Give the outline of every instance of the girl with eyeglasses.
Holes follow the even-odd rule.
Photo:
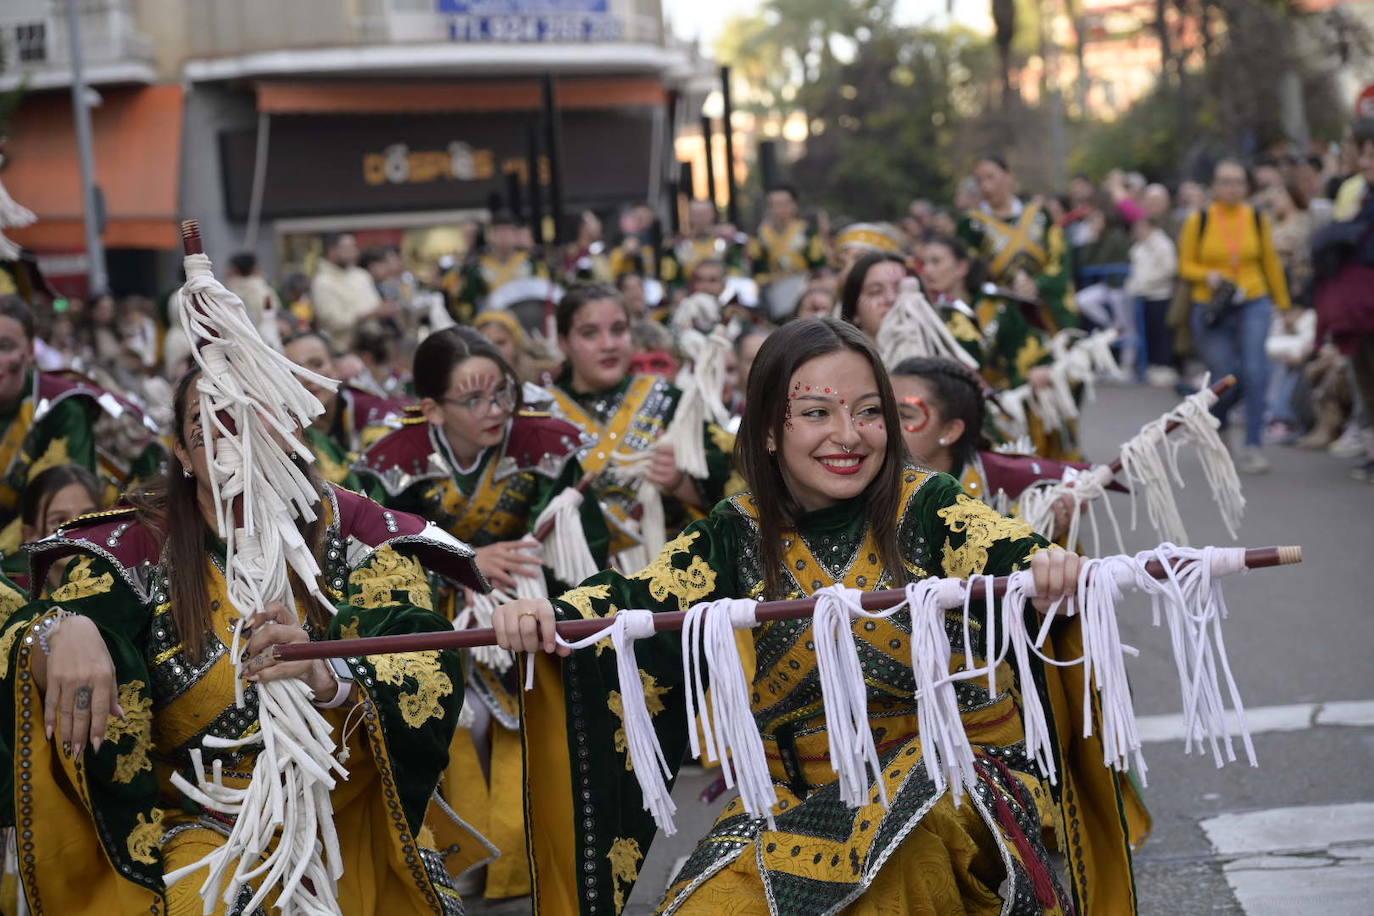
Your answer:
[[[519,577],[543,577],[550,594],[574,583],[557,583],[542,562],[532,535],[536,519],[555,496],[578,484],[584,473],[575,453],[583,441],[576,427],[543,413],[523,410],[521,385],[513,369],[497,347],[471,327],[451,327],[427,336],[414,355],[414,376],[421,414],[367,449],[355,469],[371,495],[389,508],[416,513],[477,549],[477,565],[493,586],[515,594]],[[470,727],[459,731],[450,750],[451,762],[442,786],[447,801],[501,850],[502,856],[487,869],[486,895],[495,898],[529,894],[520,788],[521,754],[515,669],[502,671],[475,661],[469,667]],[[609,533],[595,499],[585,499],[580,508],[581,532],[598,566],[604,565]],[[445,605],[454,618],[469,596],[454,593]]]

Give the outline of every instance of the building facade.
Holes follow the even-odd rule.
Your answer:
[[[548,213],[550,167],[542,107],[544,77],[550,76],[557,107],[564,213],[586,208],[606,212],[637,200],[664,206],[663,187],[675,171],[673,141],[678,124],[694,120],[692,82],[703,66],[692,51],[665,36],[659,0],[116,0],[79,0],[86,79],[102,99],[93,111],[98,180],[106,199],[111,282],[117,291],[149,291],[148,272],[162,285],[173,279],[177,218],[197,217],[212,258],[250,247],[272,274],[279,266],[299,266],[299,255],[324,231],[355,231],[370,241],[415,245],[455,237],[457,224],[485,214],[494,203],[510,207],[513,181],[528,203],[532,168]],[[0,89],[26,81],[28,90],[10,126],[9,165],[2,176],[14,196],[37,213],[41,222],[13,236],[40,253],[69,265],[81,251],[80,196],[73,131],[64,1],[15,0],[0,13]],[[41,186],[60,171],[62,189]]]

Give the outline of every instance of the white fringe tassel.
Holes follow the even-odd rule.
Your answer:
[[[333,605],[317,586],[319,567],[296,527],[296,518],[313,519],[319,496],[292,462],[292,454],[309,461],[311,453],[296,433],[324,410],[299,382],[304,377],[325,388],[337,384],[294,365],[265,344],[238,299],[214,279],[206,256],[190,255],[184,260],[188,280],[181,291],[183,320],[202,374],[198,382],[207,456],[219,530],[226,543],[227,595],[245,620],[275,600],[295,608],[286,569],[294,570],[314,598],[333,611]],[[176,786],[209,809],[237,818],[225,844],[200,861],[164,876],[168,886],[203,868],[210,871],[200,890],[206,915],[233,901],[251,880],[260,885],[245,909],[254,910],[276,891],[276,907],[290,916],[338,913],[337,882],[343,869],[329,792],[347,773],[335,759],[331,725],[313,705],[309,689],[300,679],[261,682],[258,687],[259,733],[233,743],[208,738],[202,743],[211,750],[261,744],[248,787],[239,790],[223,784],[218,762],[209,777],[198,763],[196,785],[174,774]],[[231,650],[236,666],[236,703],[244,705],[238,668],[240,641],[236,632]],[[241,527],[235,524],[235,503],[243,515]]]
[[[544,561],[558,580],[574,587],[600,570],[590,552],[582,525],[580,511],[585,496],[574,487],[568,487],[553,498],[535,521],[533,528],[538,531],[550,518],[555,521],[550,537],[543,543]]]
[[[695,758],[721,762],[726,786],[733,787],[738,783],[741,802],[748,814],[766,819],[770,829],[775,829],[772,809],[778,801],[758,727],[753,717],[749,682],[740,657],[734,631],[758,626],[755,612],[757,601],[728,598],[694,605],[687,611],[683,628],[684,682],[690,751]],[[702,725],[700,741],[697,726],[698,716]]]
[[[644,806],[660,829],[669,837],[677,832],[673,818],[676,808],[666,783],[673,775],[659,743],[646,702],[643,684],[634,649],[634,641],[654,635],[654,613],[646,610],[621,610],[614,616],[609,632],[601,630],[579,641],[566,641],[560,636],[555,638],[560,645],[574,650],[591,646],[609,636],[615,652],[628,759],[640,787]]]
[[[951,358],[975,370],[979,368],[977,360],[959,343],[938,313],[922,294],[919,283],[913,278],[902,279],[897,300],[881,322],[876,340],[880,356],[887,367],[892,368],[906,358],[919,356]]]

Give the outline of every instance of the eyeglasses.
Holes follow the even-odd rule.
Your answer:
[[[902,427],[906,432],[915,433],[922,431],[929,425],[932,417],[929,407],[921,397],[909,397],[898,399],[898,411]]]
[[[474,415],[486,412],[490,407],[494,407],[501,412],[507,412],[513,409],[516,403],[516,395],[512,387],[507,385],[490,394],[480,392],[461,398],[451,398],[445,397],[439,400],[443,403],[453,405]]]

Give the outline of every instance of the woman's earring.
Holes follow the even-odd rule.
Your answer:
[[[947,440],[945,438],[941,438],[937,441],[939,445],[944,446],[948,444]]]
[[[187,479],[193,478],[194,474],[191,470],[184,466],[182,468],[182,476]]]

